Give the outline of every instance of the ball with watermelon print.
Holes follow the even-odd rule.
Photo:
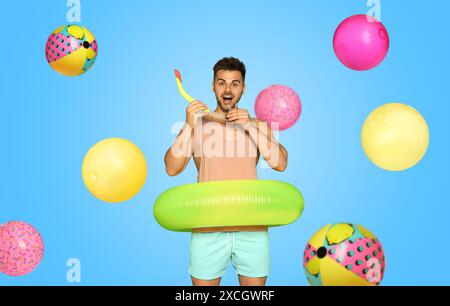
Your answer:
[[[375,286],[380,285],[383,279],[385,271],[385,260],[384,251],[380,242],[375,235],[365,228],[359,225],[347,223],[338,223],[336,224],[328,225],[319,230],[310,240],[305,248],[303,260],[303,266],[305,274],[309,283],[314,286]]]
[[[49,37],[46,44],[45,52],[47,61],[52,69],[66,76],[78,76],[91,69],[97,58],[98,50],[98,46],[97,41],[92,33],[86,28],[82,26],[71,24],[73,25],[64,25],[55,30]]]

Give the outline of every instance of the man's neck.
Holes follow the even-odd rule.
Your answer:
[[[230,111],[232,110],[232,108],[224,110],[225,109],[223,109],[218,105],[215,110],[216,113],[220,114],[225,115]]]
[[[218,114],[224,115],[228,113],[224,111],[223,111],[219,106],[214,112]]]

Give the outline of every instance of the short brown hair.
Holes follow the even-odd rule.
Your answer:
[[[246,68],[244,63],[238,59],[233,57],[227,57],[218,61],[215,65],[213,71],[214,69],[214,79],[219,71],[221,70],[232,71],[237,71],[241,72],[244,82],[245,80],[246,72]]]

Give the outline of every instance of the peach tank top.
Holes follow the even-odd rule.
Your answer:
[[[202,182],[228,180],[248,180],[257,179],[257,146],[245,131],[241,127],[209,121],[203,121],[195,135],[195,143],[194,156],[201,158],[198,176],[198,182]]]

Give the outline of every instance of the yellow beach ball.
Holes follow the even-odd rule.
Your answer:
[[[419,163],[425,155],[429,145],[429,130],[426,122],[420,113],[413,108],[407,105],[399,103],[391,103],[382,106],[373,111],[369,116],[364,124],[362,131],[362,146],[368,158],[380,168],[391,171],[401,171],[409,169]]]
[[[137,146],[128,140],[117,138],[111,138],[102,141],[94,145],[85,156],[82,167],[82,175],[85,185],[92,194],[99,199],[109,203],[117,203],[126,201],[132,198],[141,190],[145,183],[147,174],[147,166],[145,156]]]

